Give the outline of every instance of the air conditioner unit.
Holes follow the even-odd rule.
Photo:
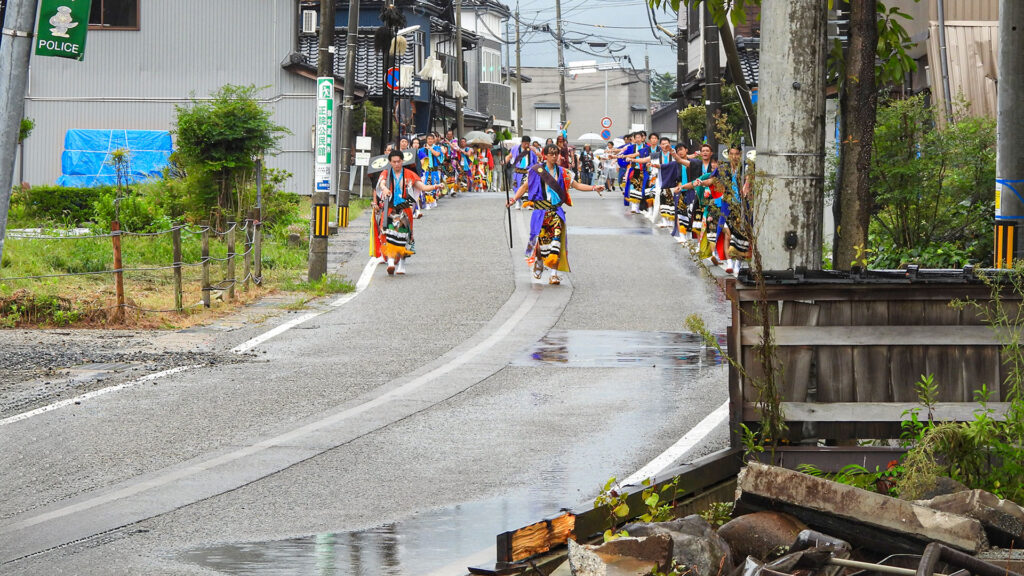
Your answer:
[[[314,10],[302,10],[302,33],[309,34],[315,34],[317,31],[317,12]]]

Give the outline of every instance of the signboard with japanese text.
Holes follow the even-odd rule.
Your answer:
[[[330,77],[319,77],[317,82],[316,118],[315,137],[315,190],[329,192],[331,187],[331,173],[334,132],[333,126],[334,114],[334,79]]]
[[[37,32],[34,42],[36,56],[42,56],[66,58],[80,61],[84,59],[85,47],[91,4],[91,0],[41,0]]]

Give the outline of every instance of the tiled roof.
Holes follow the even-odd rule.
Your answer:
[[[736,42],[740,65],[745,81],[749,87],[758,85],[759,75],[759,54],[760,38],[737,37]]]
[[[376,98],[382,96],[383,53],[375,51],[373,44],[374,27],[360,27],[357,43],[357,57],[355,63],[355,80],[369,87],[368,96]],[[347,39],[346,28],[336,30],[334,41],[335,50],[334,65],[334,73],[338,76],[344,76],[346,64],[346,45]],[[316,68],[318,60],[318,41],[315,35],[302,35],[299,39],[301,53],[305,56],[307,63]],[[397,59],[394,66],[407,65],[414,65],[414,51],[411,47]],[[415,97],[415,87],[402,89],[397,94],[406,97]]]

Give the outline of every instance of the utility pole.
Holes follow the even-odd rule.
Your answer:
[[[556,6],[557,44],[558,69],[559,81],[560,107],[560,121],[561,127],[565,126],[567,115],[567,108],[565,94],[565,67],[563,49],[562,22],[561,13],[561,0],[555,0]]]
[[[946,122],[952,122],[952,106],[950,90],[948,66],[948,60],[945,27],[944,0],[936,0],[937,7],[939,45],[939,53],[941,77],[943,86],[944,108]]]
[[[383,64],[383,68],[381,81],[382,97],[382,120],[381,124],[382,130],[381,140],[379,144],[379,153],[383,154],[387,145],[392,139],[393,101],[393,91],[387,87],[388,74],[390,69],[394,64],[394,56],[391,49],[396,46],[397,29],[389,23],[383,24],[388,26],[392,41],[385,50],[382,58]],[[394,6],[394,0],[387,0],[388,6]]]
[[[352,144],[352,117],[354,109],[353,99],[353,92],[355,88],[355,58],[357,50],[359,11],[359,0],[350,0],[348,10],[348,25],[346,39],[346,60],[342,106],[342,111],[339,156],[340,167],[337,188],[337,204],[338,208],[337,223],[339,228],[348,226],[349,203],[351,194],[350,183],[351,174],[350,159]]]
[[[523,133],[522,95],[521,50],[520,19],[519,6],[519,1],[517,0],[517,4],[515,16],[516,22],[516,56],[517,94],[516,96],[517,136],[522,139]]]
[[[1019,98],[1024,88],[1024,57],[1020,56],[1024,48],[1024,5],[1018,0],[1001,0],[999,6],[999,48],[997,102],[997,149],[996,172],[997,195],[996,212],[996,268],[1009,268],[1013,266],[1013,260],[1022,256],[1024,245],[1018,233],[1024,228],[1019,224],[1024,218],[1024,205],[1020,200],[1020,195],[1024,194],[1024,149],[1019,142],[1020,136],[1024,131],[1024,112],[1019,105]]]
[[[2,24],[4,38],[0,42],[0,85],[5,86],[0,92],[0,260],[3,255],[3,248],[12,189],[16,150],[21,120],[24,115],[26,88],[33,33],[38,4],[37,0],[8,0]]]
[[[653,131],[653,122],[651,108],[651,92],[652,88],[649,55],[648,51],[645,48],[645,70],[647,87],[646,94],[646,108],[645,129],[648,133]]]
[[[308,281],[312,282],[320,279],[326,274],[327,266],[327,252],[328,238],[325,230],[327,215],[331,196],[329,191],[314,190],[311,198],[312,202],[310,245],[308,265]],[[321,0],[320,9],[320,30],[318,50],[318,78],[327,77],[333,78],[333,53],[330,48],[333,43],[335,24],[334,0]]]
[[[679,25],[679,19],[677,19],[677,64],[676,85],[677,99],[676,101],[677,113],[682,111],[686,104],[683,89],[688,73],[688,37],[686,28]],[[677,142],[682,142],[685,136],[683,122],[677,115]],[[685,6],[681,6],[679,12],[680,16],[686,15],[687,19],[689,16],[688,10]]]
[[[460,86],[468,92],[463,73],[464,62],[463,58],[461,17],[462,11],[462,0],[456,0],[455,4],[456,28],[456,77]],[[462,98],[456,97],[456,123],[457,127],[456,138],[462,138],[465,134],[464,119]]]
[[[757,119],[758,149],[757,153],[758,187],[754,200],[761,225],[756,235],[764,270],[781,270],[799,267],[816,270],[821,268],[824,167],[825,104],[824,90],[827,16],[824,4],[818,0],[792,0],[788,2],[767,2],[762,5],[761,77],[775,79],[761,84]]]
[[[717,154],[716,120],[721,110],[721,100],[719,30],[713,20],[708,7],[708,2],[703,2],[703,14],[705,86],[706,123],[705,132],[707,143],[711,145],[712,153]]]

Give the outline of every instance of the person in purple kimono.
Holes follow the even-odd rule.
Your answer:
[[[506,206],[511,207],[522,195],[527,194],[528,203],[532,205],[531,230],[526,252],[526,263],[533,268],[534,278],[540,278],[545,268],[551,269],[549,284],[559,285],[561,279],[558,273],[570,271],[567,253],[566,221],[563,206],[572,204],[569,188],[584,191],[594,191],[599,193],[605,189],[600,185],[592,186],[576,182],[574,172],[557,165],[560,151],[557,145],[549,144],[544,149],[544,161],[529,168],[526,181],[522,183]]]
[[[519,147],[512,150],[505,158],[505,162],[513,167],[513,190],[517,190],[522,184],[530,167],[538,163],[540,159],[531,146],[531,138],[528,136],[523,136]]]

